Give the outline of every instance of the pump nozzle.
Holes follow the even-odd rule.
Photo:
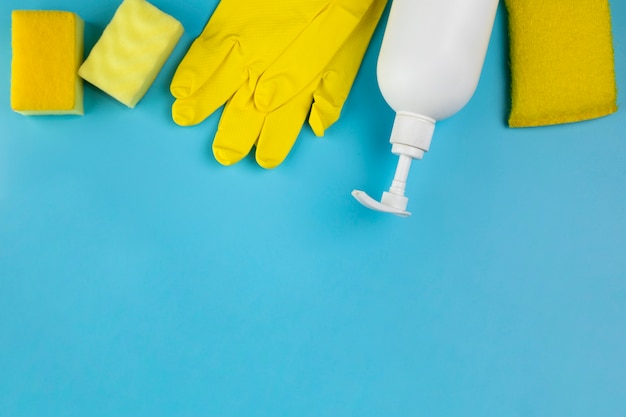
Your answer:
[[[406,210],[408,198],[404,196],[406,183],[410,168],[413,159],[421,159],[429,148],[435,125],[435,120],[427,116],[406,112],[397,112],[391,135],[392,153],[399,156],[398,162],[393,181],[388,192],[384,192],[380,202],[373,199],[363,191],[355,190],[351,193],[360,203],[371,209],[406,217],[411,215]]]
[[[406,210],[408,202],[408,198],[404,196],[406,183],[412,160],[410,156],[400,154],[398,163],[393,181],[388,192],[383,192],[382,198],[380,202],[374,199],[363,191],[357,190],[353,190],[352,195],[355,199],[365,206],[371,209],[383,212],[395,214],[406,218],[412,214]]]

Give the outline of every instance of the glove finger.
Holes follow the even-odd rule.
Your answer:
[[[282,163],[289,153],[293,146],[305,122],[310,109],[316,83],[311,83],[308,87],[282,106],[268,113],[257,143],[256,158],[258,164],[266,169],[274,168]]]
[[[237,55],[238,43],[234,37],[218,42],[212,42],[204,38],[200,37],[195,40],[178,66],[172,79],[170,86],[170,92],[176,98],[185,98],[192,95],[203,86],[206,81],[220,68],[225,65]]]
[[[241,160],[248,154],[258,138],[263,125],[266,114],[257,110],[252,100],[253,94],[253,90],[247,85],[243,85],[228,102],[225,107],[219,122],[218,129],[214,139],[212,147],[214,155],[217,161],[224,165],[231,165]]]
[[[316,136],[323,136],[326,129],[338,120],[343,106],[348,96],[374,31],[379,21],[386,4],[386,0],[376,0],[372,6],[359,24],[330,62],[322,75],[320,83],[314,94],[314,101],[309,118],[309,124]]]
[[[371,7],[373,0],[366,1],[360,0],[338,0],[330,5],[311,22],[261,76],[255,94],[255,104],[263,111],[271,111],[287,102],[319,75],[323,69],[337,52]]]
[[[242,64],[239,59],[228,59],[224,65],[218,70],[192,95],[185,98],[180,98],[175,101],[172,107],[172,117],[175,122],[182,126],[189,126],[197,124],[204,120],[230,99],[237,90],[245,84],[251,82],[243,71]]]
[[[336,122],[339,118],[345,99],[345,87],[348,82],[339,73],[332,71],[326,71],[321,80],[319,87],[314,94],[313,103],[309,117],[309,124],[315,135],[320,137],[324,135],[326,129]]]

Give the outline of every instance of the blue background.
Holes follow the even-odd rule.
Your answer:
[[[85,117],[24,117],[10,110],[10,10],[15,9],[63,9],[77,12],[86,22],[87,51],[95,43],[119,1],[8,0],[0,6],[0,416],[408,416],[626,416],[626,111],[585,123],[517,130],[506,127],[509,104],[508,44],[505,12],[501,4],[478,91],[466,109],[438,125],[430,152],[412,167],[407,193],[412,217],[405,219],[365,210],[349,194],[356,187],[378,196],[389,185],[396,162],[387,140],[394,116],[378,92],[374,70],[384,25],[379,27],[339,122],[318,140],[306,126],[290,157],[276,170],[259,169],[252,156],[230,168],[214,161],[210,147],[219,117],[218,113],[196,128],[182,128],[171,122],[168,86],[174,69],[218,2],[157,0],[153,3],[182,22],[187,31],[151,89],[135,109],[130,110],[89,85],[85,92]],[[626,1],[611,1],[620,104],[626,90]]]

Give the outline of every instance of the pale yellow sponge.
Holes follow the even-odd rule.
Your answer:
[[[14,111],[26,115],[46,115],[83,114],[83,82],[76,72],[83,58],[84,23],[77,14],[63,11],[15,10],[12,14],[12,47],[11,82],[11,106]]]
[[[124,0],[105,29],[102,35],[79,70],[79,76],[129,107],[134,107],[145,94],[155,79],[158,73],[173,50],[183,33],[183,27],[177,20],[144,0]]]

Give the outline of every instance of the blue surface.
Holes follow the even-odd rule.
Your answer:
[[[88,86],[85,117],[23,117],[10,110],[10,10],[52,8],[76,11],[87,23],[87,48],[91,47],[117,7],[118,1],[10,0],[0,3],[0,237],[0,417],[53,416],[373,416],[582,416],[622,417],[626,415],[626,111],[601,119],[563,126],[513,130],[506,127],[509,79],[505,12],[501,7],[479,87],[468,107],[438,126],[430,153],[411,170],[408,194],[412,218],[404,219],[368,211],[354,201],[349,192],[356,187],[377,195],[388,187],[396,163],[387,143],[393,115],[377,91],[375,65],[383,27],[377,32],[340,121],[319,140],[306,128],[285,164],[270,172],[258,167],[251,157],[232,167],[221,167],[212,157],[210,146],[219,115],[194,128],[180,128],[171,121],[168,87],[174,69],[218,2],[155,0],[154,4],[181,20],[187,32],[146,97],[133,111]],[[619,101],[623,106],[626,88],[626,2],[614,0],[612,5]]]

